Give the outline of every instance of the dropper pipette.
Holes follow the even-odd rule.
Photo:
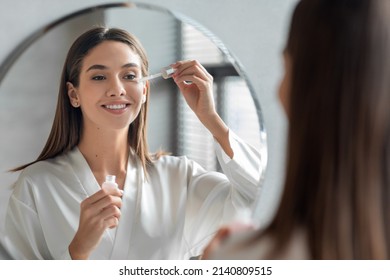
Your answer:
[[[151,75],[141,78],[140,81],[142,82],[154,79],[159,77],[162,76],[162,73],[158,73],[156,74]]]
[[[146,77],[141,78],[140,81],[142,82],[157,78],[157,77],[161,77],[161,76],[165,79],[171,78],[174,73],[177,70],[171,67],[164,67],[166,68],[162,68],[159,73],[151,75],[150,75]]]

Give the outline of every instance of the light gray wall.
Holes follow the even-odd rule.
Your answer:
[[[282,63],[280,54],[283,47],[292,9],[297,0],[169,0],[143,0],[138,2],[153,4],[167,8],[183,14],[202,24],[216,35],[227,47],[234,56],[240,61],[247,73],[250,81],[253,85],[262,108],[267,133],[268,147],[268,167],[261,197],[259,200],[256,215],[262,223],[266,223],[272,215],[279,198],[283,178],[286,120],[277,99],[276,93],[282,69]],[[34,31],[64,15],[95,5],[109,3],[109,1],[93,0],[69,0],[65,1],[55,0],[2,0],[0,12],[0,33],[2,37],[0,48],[0,61],[4,61],[8,54],[25,38]],[[0,211],[0,220],[3,216],[4,201],[10,191],[0,190],[0,197],[1,202]],[[0,137],[6,136],[7,131],[2,131]],[[4,173],[0,173],[0,179],[4,178]],[[42,109],[32,105],[32,109]],[[0,154],[3,159],[6,155]]]

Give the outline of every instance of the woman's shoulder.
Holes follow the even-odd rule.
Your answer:
[[[188,164],[189,162],[188,158],[185,156],[177,156],[169,154],[154,154],[152,157],[152,161],[154,166],[161,168],[169,168]]]
[[[64,168],[65,168],[68,162],[67,159],[67,154],[62,154],[55,157],[43,160],[38,161],[28,166],[24,169],[21,172],[19,177],[25,177],[34,178],[43,175],[54,175],[59,172],[64,172]]]
[[[198,175],[208,173],[210,173],[196,161],[184,155],[179,155],[175,156],[171,155],[163,155],[153,160],[152,169],[162,172],[179,173],[182,175],[189,174],[194,175]],[[215,176],[219,176],[221,174],[216,172],[212,172]]]
[[[46,185],[48,185],[47,183],[57,179],[58,178],[64,178],[69,172],[70,166],[69,162],[67,158],[67,154],[61,154],[61,155],[48,159],[38,161],[28,166],[21,171],[14,185],[14,189],[20,191],[34,188],[39,185],[41,189]]]

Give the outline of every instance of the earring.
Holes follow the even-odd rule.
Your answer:
[[[79,103],[78,102],[74,102],[73,106],[76,107],[80,106],[79,105]]]

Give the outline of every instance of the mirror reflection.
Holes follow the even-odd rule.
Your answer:
[[[230,54],[212,39],[200,31],[198,27],[168,12],[142,7],[130,9],[126,8],[117,9],[98,10],[72,18],[51,29],[30,46],[10,68],[0,85],[0,128],[5,132],[2,137],[0,169],[5,170],[30,161],[36,158],[45,143],[50,130],[54,114],[57,97],[59,79],[67,50],[76,37],[93,26],[102,25],[123,28],[139,38],[146,50],[149,58],[151,74],[158,72],[161,68],[179,60],[196,59],[200,61],[214,78],[215,102],[219,113],[230,129],[247,142],[261,151],[264,167],[266,163],[266,152],[265,133],[259,105],[242,70]],[[148,140],[151,152],[160,149],[170,152],[174,155],[184,155],[194,160],[208,170],[220,170],[213,147],[213,140],[210,134],[197,119],[181,96],[172,80],[156,79],[151,82],[151,88],[149,114]],[[7,185],[14,181],[15,175],[6,174],[3,182]]]
[[[261,149],[266,157],[265,140],[265,131],[260,109],[242,72],[238,73],[238,67],[227,51],[223,52],[212,40],[199,30],[202,26],[187,23],[167,11],[137,4],[137,7],[112,8],[81,15],[64,22],[49,31],[30,46],[11,67],[1,83],[0,90],[0,128],[5,132],[0,140],[5,144],[0,146],[2,157],[0,169],[5,170],[36,158],[49,133],[54,113],[58,88],[58,80],[66,53],[70,45],[77,36],[92,26],[101,25],[117,27],[125,29],[139,38],[146,50],[150,61],[150,73],[156,73],[162,68],[177,60],[198,59],[214,77],[214,84],[216,104],[219,113],[229,127],[243,139],[257,148]],[[151,151],[162,149],[176,155],[186,155],[195,160],[207,169],[218,170],[217,162],[212,146],[212,139],[185,103],[180,94],[176,94],[177,90],[172,80],[156,79],[151,81],[151,99],[149,112],[148,133],[149,146]],[[12,182],[13,177],[6,180]]]

